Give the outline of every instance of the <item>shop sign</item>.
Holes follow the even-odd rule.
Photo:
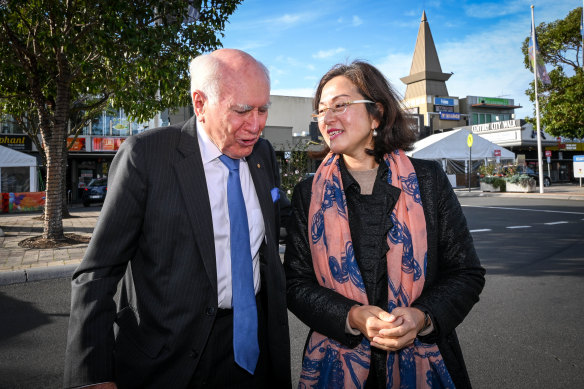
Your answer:
[[[443,120],[456,120],[456,121],[460,120],[460,113],[448,112],[440,112],[440,119]]]
[[[92,151],[117,151],[126,138],[124,137],[94,137],[92,140]]]
[[[439,105],[435,105],[434,107],[434,111],[437,112],[454,112],[454,107],[452,106]]]
[[[22,151],[32,151],[32,141],[28,135],[14,135],[2,134],[0,137],[0,145],[3,146],[8,147],[15,150]]]
[[[509,101],[510,100],[501,98],[483,97],[477,97],[478,102],[480,103],[494,105],[510,105]]]
[[[86,139],[82,137],[77,137],[75,140],[74,137],[68,137],[68,143],[69,151],[87,151],[86,148]]]
[[[452,106],[456,105],[454,103],[454,99],[449,98],[445,98],[437,97],[434,100],[434,104],[441,105]]]
[[[498,131],[506,129],[515,129],[521,127],[519,119],[510,120],[497,122],[485,123],[486,124],[472,125],[470,130],[474,133],[477,133],[493,131]]]

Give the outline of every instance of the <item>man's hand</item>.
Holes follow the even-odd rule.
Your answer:
[[[385,345],[376,341],[375,338],[379,338],[380,334],[380,331],[396,328],[402,324],[403,320],[402,318],[390,314],[377,306],[365,305],[361,306],[355,305],[349,310],[349,324],[352,328],[357,329],[371,342],[371,346],[377,347],[385,350],[389,350]]]
[[[382,349],[390,351],[396,351],[412,344],[417,336],[418,332],[424,327],[424,313],[420,310],[416,308],[404,307],[397,307],[389,314],[388,322],[395,323],[400,323],[391,327],[381,328],[378,332],[377,336],[373,337],[371,344]]]

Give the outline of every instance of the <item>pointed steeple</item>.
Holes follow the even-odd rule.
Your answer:
[[[449,79],[452,73],[443,73],[440,64],[434,42],[426,16],[425,11],[423,11],[422,17],[419,29],[409,76],[401,78],[401,81],[407,85],[405,95],[406,100],[422,96],[448,96],[448,93],[445,81]]]

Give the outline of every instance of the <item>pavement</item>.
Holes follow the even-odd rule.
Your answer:
[[[29,249],[20,247],[18,243],[26,238],[41,235],[43,230],[43,221],[39,219],[40,212],[28,213],[0,214],[0,285],[29,282],[55,278],[69,277],[81,261],[88,244],[81,244],[58,248],[44,249]],[[584,188],[577,183],[568,184],[556,184],[544,189],[544,193],[513,193],[483,192],[475,188],[460,188],[454,189],[458,197],[514,197],[584,201]],[[63,219],[64,232],[82,235],[91,236],[102,207],[96,206],[85,208],[79,205],[72,205],[69,210],[72,217]]]

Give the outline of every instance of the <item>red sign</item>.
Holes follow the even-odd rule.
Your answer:
[[[494,156],[498,157],[496,156],[499,156],[500,158],[501,154],[501,150],[497,149],[495,149],[494,152]]]
[[[122,143],[127,138],[122,138],[100,137],[94,137],[92,147],[93,145],[93,151],[117,151]]]
[[[547,157],[551,157],[552,155],[552,151],[550,150],[546,150],[545,152],[545,156]]]
[[[78,138],[73,142],[74,137],[68,137],[68,145],[70,146],[69,150],[72,151],[85,151],[86,147],[85,138]]]

